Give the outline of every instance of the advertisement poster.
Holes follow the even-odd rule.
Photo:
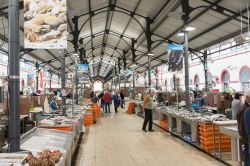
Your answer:
[[[27,86],[32,87],[35,81],[34,80],[34,74],[27,74]]]
[[[184,64],[183,66],[184,61],[183,52],[183,45],[173,44],[168,44],[168,47],[167,48],[169,52],[169,62],[168,71],[170,72],[174,72],[181,73],[183,72],[183,68]]]
[[[78,73],[79,83],[88,83],[89,81],[89,70],[88,72],[89,65],[85,64],[78,64]]]
[[[67,11],[66,0],[24,0],[24,48],[41,49],[67,49]]]

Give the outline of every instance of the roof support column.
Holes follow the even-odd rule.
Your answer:
[[[121,90],[120,83],[120,79],[121,69],[120,64],[121,66],[120,62],[121,58],[118,58],[118,78],[119,88],[119,92]]]
[[[204,56],[203,63],[204,70],[205,80],[205,91],[207,92],[209,90],[208,85],[208,73],[207,58],[207,50],[205,50],[204,53],[203,58]]]
[[[187,110],[190,110],[190,105],[189,88],[189,61],[188,44],[188,32],[185,30],[188,25],[189,15],[190,11],[189,0],[181,0],[182,4],[182,10],[184,14],[182,17],[183,22],[184,38],[184,54],[185,72],[185,90],[186,106]]]
[[[8,73],[9,75],[9,128],[9,139],[10,147],[9,151],[12,152],[16,152],[20,151],[20,114],[19,110],[20,94],[20,88],[19,84],[20,80],[19,55],[20,46],[19,29],[20,25],[19,24],[19,1],[17,0],[9,0],[9,34],[9,44],[8,49],[9,47],[9,65],[8,63],[9,69]]]
[[[126,64],[127,66],[126,61],[126,53],[128,52],[124,51],[123,52],[123,57],[124,69],[125,72],[126,68]],[[127,78],[125,74],[124,86],[126,89],[126,84]]]
[[[72,18],[72,21],[74,25],[74,31],[72,32],[73,34],[73,39],[74,51],[77,52],[78,48],[78,40],[80,32],[79,29],[78,25],[78,21],[79,17],[75,16]]]
[[[135,63],[136,56],[135,52],[136,52],[135,46],[136,40],[133,38],[131,42],[132,42],[131,49],[132,56],[133,70],[133,91],[132,98],[135,99],[135,67],[136,63],[135,65],[136,61]]]
[[[61,58],[61,86],[62,90],[65,90],[65,80],[66,82],[65,75],[65,50],[63,49],[60,50]],[[66,114],[66,97],[62,95],[62,115],[65,116]]]
[[[146,21],[146,34],[147,44],[148,54],[149,54],[151,50],[152,42],[151,35],[152,37],[151,29],[150,24],[151,26],[152,21],[149,16],[148,18],[147,16]],[[146,55],[148,56],[148,84],[150,91],[151,89],[151,59],[150,55]]]
[[[52,82],[53,72],[50,68],[48,71],[50,75],[50,81],[49,79],[50,86],[49,87],[51,93],[52,90]]]
[[[39,65],[37,61],[35,65],[36,69],[36,93],[38,93],[39,85],[39,73],[40,69],[39,71]]]

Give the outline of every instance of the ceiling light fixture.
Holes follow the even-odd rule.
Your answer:
[[[154,56],[154,53],[152,52],[148,52],[149,57],[150,56]]]
[[[195,30],[196,28],[191,26],[187,26],[185,29],[185,31],[189,31],[188,32]]]
[[[75,53],[74,51],[73,56],[78,56],[79,55],[76,51]]]
[[[176,35],[180,37],[184,36],[184,32],[181,32]]]
[[[132,68],[138,67],[138,65],[136,64],[131,65]]]

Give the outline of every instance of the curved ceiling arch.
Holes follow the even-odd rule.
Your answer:
[[[122,40],[122,42],[123,40],[125,44],[126,42],[126,44],[129,48],[130,50],[131,48],[131,47],[127,41],[121,37],[120,37],[117,35],[109,33],[108,34],[106,33],[104,34],[99,34],[95,36],[92,38],[92,37],[86,42],[85,47],[85,49],[88,45],[89,43],[90,45],[91,41],[94,41],[92,40],[96,39],[100,37],[103,37],[105,34],[109,36],[109,35],[113,37],[116,37]]]
[[[86,57],[89,58],[90,54],[94,52],[93,51],[97,49],[102,47],[104,45],[101,44],[99,45],[98,45],[92,48],[91,48],[87,50],[91,50],[87,55]],[[122,50],[124,49],[116,48],[115,50],[115,47],[111,45],[107,44],[104,46],[110,48],[114,50],[122,57],[122,55],[118,50],[124,51]]]
[[[131,15],[123,11],[118,10],[114,9],[113,12],[116,12],[124,14],[127,16],[131,17],[135,22],[136,20],[136,24],[137,22],[141,28],[142,29],[145,34],[146,32],[146,31],[142,24],[141,24],[139,20],[134,17],[132,16],[134,15]],[[103,11],[100,11],[100,12],[93,14],[95,15],[92,15],[85,20],[80,29],[79,32],[81,32],[84,26],[94,17],[102,13],[108,12],[111,10],[107,9]]]

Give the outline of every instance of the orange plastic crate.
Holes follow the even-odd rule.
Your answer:
[[[133,102],[129,102],[128,107],[128,111],[126,111],[130,114],[132,114],[134,109],[134,103]]]
[[[41,128],[52,129],[57,130],[68,131],[72,131],[73,130],[71,126],[40,126],[37,128]]]

